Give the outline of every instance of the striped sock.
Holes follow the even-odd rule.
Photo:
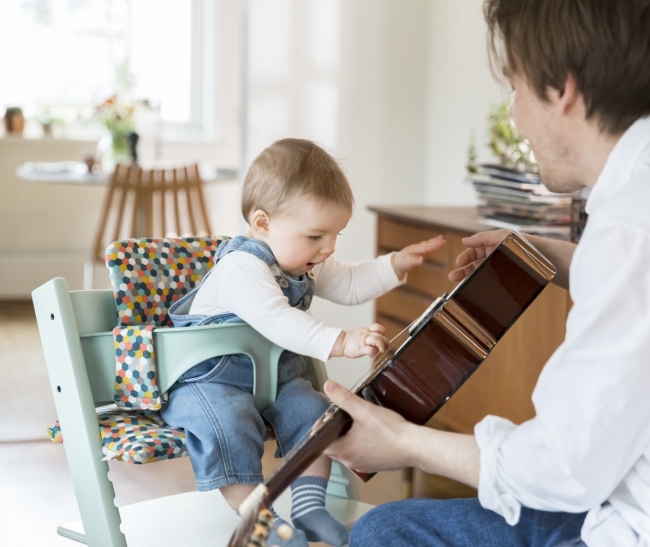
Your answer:
[[[330,515],[325,508],[325,500],[327,481],[320,477],[312,476],[308,477],[300,477],[291,485],[292,501],[291,519],[295,528],[304,531],[308,541],[315,542],[321,541],[337,547],[347,544],[348,540],[348,533],[345,527]]]

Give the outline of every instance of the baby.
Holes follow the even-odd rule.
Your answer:
[[[347,331],[322,323],[307,312],[315,295],[340,304],[351,305],[374,299],[402,283],[408,271],[422,264],[428,253],[440,249],[446,242],[440,237],[409,246],[400,251],[355,264],[345,264],[332,257],[337,238],[351,218],[354,199],[348,181],[338,164],[327,152],[308,140],[283,139],[266,148],[253,162],[245,179],[242,196],[242,213],[249,226],[248,233],[223,242],[215,253],[214,266],[199,285],[169,310],[175,326],[201,325],[244,321],[284,350],[279,361],[277,400],[259,414],[252,403],[253,366],[246,355],[231,355],[205,360],[182,375],[162,409],[162,416],[169,425],[185,428],[187,448],[200,492],[218,488],[235,511],[257,484],[263,482],[261,461],[266,423],[272,425],[277,441],[276,457],[283,457],[306,433],[328,407],[328,401],[300,376],[306,367],[302,354],[325,361],[331,358],[372,356],[388,347],[384,328],[377,324]],[[291,521],[296,530],[291,539],[283,542],[273,531],[268,544],[297,547],[320,541],[336,546],[347,544],[347,529],[330,515],[323,504],[331,463],[325,456],[319,458],[292,485]]]

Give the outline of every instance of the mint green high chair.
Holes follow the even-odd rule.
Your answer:
[[[55,278],[32,292],[41,340],[44,352],[64,445],[82,522],[70,523],[57,528],[60,535],[92,547],[158,546],[224,547],[239,520],[217,490],[210,492],[187,492],[116,508],[114,487],[108,477],[107,450],[101,436],[97,408],[114,403],[117,369],[113,330],[119,324],[125,298],[120,301],[120,288],[124,283],[116,285],[115,293],[110,290],[69,291],[65,279]],[[282,350],[244,323],[177,328],[158,325],[151,330],[155,352],[157,387],[162,397],[183,372],[207,358],[241,352],[250,356],[255,368],[254,400],[258,409],[263,409],[276,398],[277,363]],[[335,462],[328,487],[327,506],[331,513],[349,527],[372,506],[355,500],[356,494],[350,471]],[[185,281],[175,281],[179,275],[164,276],[167,288],[157,291],[168,296],[176,291],[176,298],[198,283],[211,264],[208,251],[204,270],[181,276]],[[196,239],[138,240],[125,242],[145,250],[149,271],[161,273],[150,265],[160,253],[160,242],[187,243]],[[318,390],[326,379],[323,363],[306,357],[307,369],[305,376]],[[279,513],[287,516],[290,502],[288,493],[275,504]],[[142,265],[126,256],[136,274]],[[125,252],[118,252],[120,268],[124,268]],[[169,262],[176,260],[168,248],[164,252]],[[150,298],[160,313],[160,298]]]

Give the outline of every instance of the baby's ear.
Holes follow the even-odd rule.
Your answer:
[[[269,229],[269,216],[264,210],[258,209],[251,214],[251,220],[250,224],[252,229],[256,232],[262,235],[268,235]]]

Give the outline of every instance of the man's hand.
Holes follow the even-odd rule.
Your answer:
[[[386,330],[382,325],[374,323],[369,326],[347,331],[341,331],[330,354],[330,357],[341,357],[356,358],[364,356],[369,356],[373,357],[379,352],[384,352],[388,347],[389,341],[385,335]]]
[[[396,274],[399,279],[403,280],[406,273],[422,264],[426,258],[427,255],[440,249],[446,244],[444,237],[440,235],[436,237],[416,244],[410,245],[398,252],[393,253],[391,257],[391,263]]]
[[[330,379],[324,386],[325,392],[332,402],[352,416],[354,422],[350,431],[343,437],[335,442],[326,449],[325,454],[360,472],[370,472],[399,469],[412,464],[409,460],[409,447],[416,443],[416,437],[408,438],[409,432],[415,427],[393,411],[373,405],[355,395],[350,391]]]
[[[489,254],[512,232],[505,229],[503,229],[481,232],[462,239],[462,243],[468,248],[457,257],[455,262],[458,268],[451,271],[448,275],[449,280],[453,282],[459,282],[472,273]]]
[[[480,469],[480,452],[474,436],[437,430],[424,426],[419,426],[408,422],[395,412],[369,403],[333,381],[329,380],[324,385],[325,392],[332,402],[350,414],[354,421],[350,431],[327,448],[324,454],[341,462],[350,468],[362,472],[373,472],[400,469],[406,467],[416,467],[428,473],[444,476],[465,483],[477,489]]]

